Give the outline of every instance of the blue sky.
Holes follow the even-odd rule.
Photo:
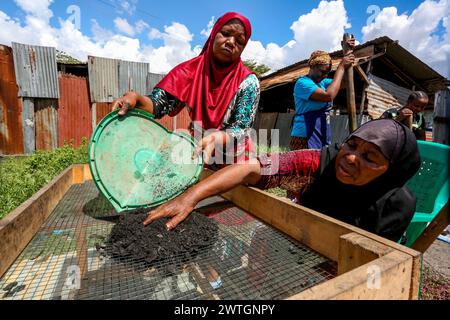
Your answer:
[[[237,11],[247,16],[252,23],[253,29],[252,41],[246,49],[245,58],[257,60],[277,69],[304,58],[314,49],[334,50],[343,32],[352,32],[361,43],[382,35],[389,35],[445,75],[449,75],[450,47],[450,0],[403,0],[399,1],[381,0],[354,0],[318,1],[285,0],[277,1],[260,0],[194,1],[168,0],[164,1],[122,0],[11,0],[1,2],[0,11],[0,43],[8,44],[13,41],[56,46],[82,60],[89,54],[115,57],[133,60],[149,60],[152,68],[152,60],[156,72],[166,72],[176,64],[196,55],[206,39],[206,35],[201,33],[207,26],[213,16],[216,18],[227,11]],[[72,15],[65,11],[71,5],[79,6],[81,15],[80,30],[73,30],[68,26],[62,27],[61,21],[66,21]],[[375,11],[366,12],[371,5]],[[174,43],[171,39],[183,40]],[[436,51],[432,55],[429,50]]]
[[[50,25],[58,26],[57,16],[66,19],[69,15],[65,12],[69,6],[75,4],[81,8],[81,28],[84,34],[92,35],[90,19],[95,19],[105,28],[114,30],[113,20],[118,16],[125,18],[131,23],[142,19],[151,26],[160,29],[174,21],[185,24],[194,35],[194,45],[203,44],[205,37],[199,34],[205,27],[212,16],[217,17],[228,11],[236,11],[242,13],[251,20],[253,28],[253,39],[257,39],[264,44],[271,42],[284,43],[292,39],[292,31],[289,29],[293,21],[301,15],[309,12],[316,7],[320,1],[316,0],[303,1],[299,0],[228,0],[223,2],[200,0],[189,1],[183,0],[171,0],[163,1],[141,0],[136,3],[136,9],[130,14],[122,10],[118,1],[104,0],[57,0],[49,6],[54,15]],[[392,6],[397,7],[399,12],[411,13],[422,1],[416,0],[389,1],[385,0],[353,0],[344,2],[352,27],[349,31],[354,34],[357,38],[361,39],[361,30],[371,14],[366,12],[369,5],[376,5],[381,8]],[[26,15],[13,0],[1,2],[0,9],[9,15],[23,19]],[[143,41],[149,41],[144,33],[138,37]]]

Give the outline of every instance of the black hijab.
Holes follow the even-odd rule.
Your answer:
[[[313,209],[366,230],[395,241],[399,240],[409,224],[415,212],[416,200],[415,196],[404,184],[416,173],[420,166],[420,158],[415,136],[407,127],[393,120],[387,119],[380,119],[366,123],[349,136],[346,141],[353,137],[358,137],[364,140],[375,144],[389,161],[389,166],[387,172],[368,184],[363,186],[346,185],[336,179],[335,162],[336,156],[340,149],[339,145],[322,148],[320,173],[316,181],[311,186],[309,190],[302,195],[302,204]]]

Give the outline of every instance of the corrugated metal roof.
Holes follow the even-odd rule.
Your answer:
[[[23,97],[46,98],[59,98],[59,90],[57,72],[56,53],[56,49],[52,47],[35,46],[16,43],[13,42],[12,44],[16,77],[19,88],[19,96]]]
[[[121,96],[126,92],[131,90],[137,92],[141,94],[146,94],[147,86],[147,76],[149,69],[149,63],[136,62],[126,61],[120,61],[119,66],[119,96]]]
[[[0,45],[0,77],[1,81],[0,86],[0,154],[20,154],[24,152],[23,143],[23,137],[22,120],[21,116],[22,112],[22,107],[21,100],[18,96],[14,67],[12,49],[9,47]]]
[[[435,101],[434,116],[435,117],[450,119],[450,90],[442,90],[437,93],[435,97]]]
[[[370,116],[374,119],[379,118],[384,111],[390,108],[396,107],[400,107],[406,104],[407,99],[411,92],[411,90],[404,88],[384,79],[371,75],[369,76],[370,84],[366,90],[368,105],[368,112]]]
[[[92,127],[91,108],[89,98],[88,80],[83,77],[78,77],[66,74],[60,74],[59,78],[60,86],[60,96],[58,110],[58,145],[63,147],[64,143],[69,143],[73,140],[75,146],[79,146],[83,137],[85,137],[88,142],[92,133]]]
[[[355,54],[360,50],[373,46],[380,49],[386,47],[386,56],[396,66],[401,70],[423,86],[430,94],[446,88],[450,85],[450,81],[441,75],[400,45],[395,41],[385,36],[367,42],[355,47]],[[307,74],[309,68],[307,64],[308,59],[306,59],[276,71],[266,76],[260,78],[261,84],[261,91],[266,90],[272,87],[295,81],[297,78],[287,75],[290,73],[297,73],[301,75]],[[335,64],[335,60],[342,56],[342,50],[330,53],[333,59],[333,64]]]
[[[38,99],[34,99],[35,111],[34,117],[35,121],[35,128],[36,150],[52,150],[58,147],[58,126],[57,122],[58,118],[57,111],[57,107],[58,101],[54,99],[40,99],[36,98]]]
[[[119,96],[119,61],[121,60],[89,56],[88,61],[89,84],[90,90],[90,95],[92,103],[101,102],[111,102]]]
[[[163,79],[165,75],[163,74],[148,73],[147,78],[147,86],[146,88],[147,94],[150,94],[154,87]]]

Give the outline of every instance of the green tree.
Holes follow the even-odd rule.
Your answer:
[[[256,76],[260,76],[266,73],[271,70],[269,67],[263,64],[260,64],[253,60],[247,60],[243,62],[245,66],[258,75]]]

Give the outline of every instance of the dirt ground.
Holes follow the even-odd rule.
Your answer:
[[[446,277],[450,280],[450,244],[444,242],[437,239],[430,248],[425,252],[424,257],[424,261],[432,267],[432,268]]]
[[[450,300],[450,244],[439,240],[436,240],[430,248],[425,252],[424,256],[423,265],[421,298],[425,300]]]

